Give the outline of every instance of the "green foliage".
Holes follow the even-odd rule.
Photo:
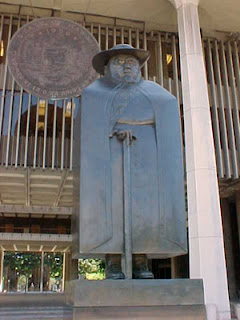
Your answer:
[[[41,259],[41,258],[40,254],[30,253],[24,253],[6,252],[4,256],[4,266],[8,266],[11,270],[15,270],[18,274],[23,274],[27,276],[31,276],[33,271],[36,267],[40,267]]]
[[[105,261],[100,259],[79,259],[79,273],[80,275],[84,275],[88,280],[101,280],[105,279]]]
[[[21,253],[15,252],[6,252],[4,256],[4,266],[8,266],[11,270],[15,270],[19,275],[23,275],[31,277],[32,273],[35,268],[41,268],[41,254],[35,253],[25,252]],[[44,258],[44,267],[49,267],[50,273],[50,277],[57,279],[61,279],[63,272],[62,268],[63,266],[63,255],[60,253],[45,253]]]
[[[46,253],[44,259],[44,266],[48,266],[51,268],[50,271],[50,277],[53,278],[57,279],[61,279],[63,274],[63,255],[60,253]]]
[[[24,275],[30,278],[32,275],[35,268],[41,268],[41,254],[37,253],[23,252],[24,253],[12,252],[6,252],[4,258],[4,266],[8,267],[12,270],[16,271],[19,276]],[[79,274],[84,275],[86,279],[93,280],[101,280],[105,279],[105,261],[100,259],[79,259]],[[44,258],[44,268],[49,268],[50,277],[59,280],[62,278],[63,272],[63,255],[60,253],[45,253]]]

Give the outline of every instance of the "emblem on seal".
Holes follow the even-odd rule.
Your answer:
[[[92,66],[92,57],[100,51],[98,43],[95,39],[87,30],[77,23],[59,18],[42,18],[31,22],[25,25],[14,34],[9,45],[7,57],[9,70],[16,81],[23,89],[32,94],[47,99],[61,99],[79,96],[86,87],[97,78],[97,74]]]

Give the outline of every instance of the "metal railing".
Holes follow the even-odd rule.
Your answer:
[[[24,93],[20,96],[14,95],[14,103],[10,103],[9,93],[6,93],[4,101],[4,109],[3,124],[0,151],[0,163],[4,166],[26,167],[59,168],[70,168],[70,151],[72,147],[72,128],[73,124],[72,117],[72,109],[76,106],[75,99],[71,101],[58,102],[41,100],[28,94]],[[66,103],[68,108],[66,111]]]
[[[8,71],[6,60],[6,49],[9,41],[15,31],[34,18],[28,16],[14,15],[2,15],[0,21],[0,127],[0,166],[11,167],[20,167],[72,169],[74,116],[79,110],[79,98],[64,100],[56,102],[43,100],[30,95],[15,83]],[[239,121],[240,91],[239,42],[219,41],[205,38],[203,41],[209,87],[212,121],[219,179],[239,179],[240,146],[240,126]],[[157,31],[146,32],[143,22],[139,27],[118,25],[115,20],[112,24],[88,22],[85,16],[75,14],[75,19],[91,32],[98,42],[102,50],[107,49],[118,43],[128,43],[137,48],[148,49],[151,53],[151,58],[144,67],[143,74],[145,79],[157,82],[176,96],[179,105],[183,131],[183,143],[184,141],[184,129],[182,105],[181,82],[178,40],[177,34]]]
[[[238,179],[240,172],[240,124],[239,119],[240,97],[240,70],[239,66],[240,56],[240,46],[239,41],[226,41],[226,42],[208,39],[204,41],[204,46],[206,61],[206,65],[209,87],[209,95],[211,108],[212,122],[215,145],[218,174],[219,179]]]
[[[32,96],[19,87],[12,78],[8,70],[6,59],[6,48],[12,36],[19,28],[32,19],[32,17],[8,15],[7,16],[1,15],[0,42],[2,45],[2,56],[0,59],[0,91],[0,165],[7,167],[34,167],[49,168],[72,169],[73,137],[74,114],[78,111],[79,105],[79,99],[56,101],[47,101]],[[138,48],[143,48],[151,50],[151,60],[144,66],[143,75],[145,79],[149,79],[159,83],[175,94],[179,102],[181,97],[179,81],[178,40],[174,34],[155,32],[148,33],[144,30],[128,27],[81,22],[94,36],[102,49],[107,49],[118,43],[129,43]]]

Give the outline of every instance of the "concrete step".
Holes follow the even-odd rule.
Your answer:
[[[72,308],[68,307],[27,307],[19,308],[9,307],[7,308],[1,307],[0,314],[0,320],[55,320],[72,320]]]

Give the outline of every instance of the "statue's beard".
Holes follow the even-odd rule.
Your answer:
[[[138,81],[139,79],[137,78],[140,78],[136,75],[134,75],[130,73],[126,73],[125,75],[124,73],[121,79],[121,81],[128,83],[134,83]]]
[[[115,81],[119,82],[130,83],[135,83],[139,82],[141,78],[141,74],[136,74],[129,72],[125,73],[123,73],[115,75],[110,75],[109,73],[109,78],[110,78]]]

